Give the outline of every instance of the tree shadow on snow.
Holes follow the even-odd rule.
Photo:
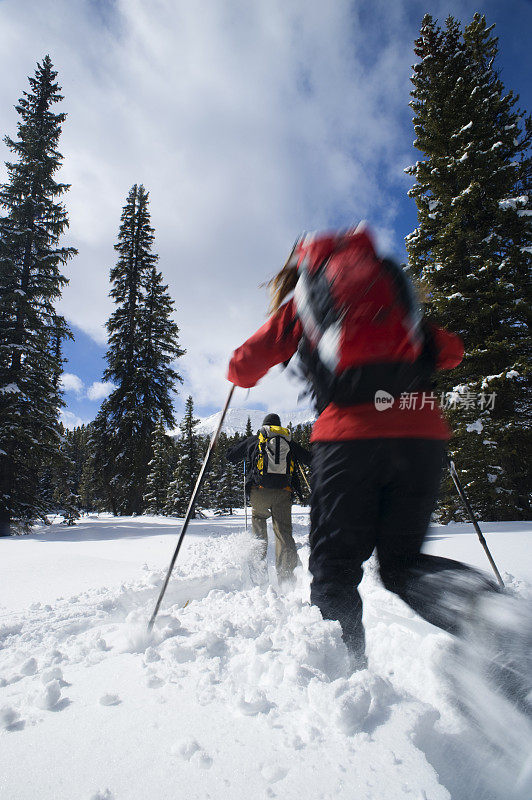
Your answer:
[[[53,525],[30,534],[13,538],[18,541],[55,542],[107,541],[121,539],[133,539],[170,536],[175,537],[181,532],[183,519],[162,517],[153,519],[142,517],[134,518],[126,517],[122,519],[116,517],[108,518],[89,517],[80,519],[74,526],[68,527]],[[208,519],[191,520],[187,534],[198,537],[214,537],[225,536],[236,531],[239,527],[236,518],[232,519],[233,524],[228,524],[228,520]]]

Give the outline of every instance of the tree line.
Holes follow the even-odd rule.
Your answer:
[[[148,463],[145,483],[139,487],[138,513],[158,515],[181,516],[185,514],[203,459],[209,446],[210,436],[196,432],[199,421],[194,415],[193,397],[189,396],[186,401],[185,411],[176,436],[168,435],[162,416],[157,422],[152,436],[152,457]],[[49,513],[57,513],[63,517],[66,524],[71,524],[84,513],[97,512],[130,513],[128,507],[112,506],[115,501],[102,477],[97,461],[99,436],[94,422],[69,430],[61,427],[63,460],[47,472]],[[235,508],[244,507],[244,472],[242,464],[236,465],[227,460],[227,449],[254,433],[249,416],[245,432],[231,435],[221,433],[203,486],[196,503],[196,514],[205,509],[213,510],[219,514],[232,514]],[[312,425],[307,423],[291,427],[292,438],[304,447],[309,448]],[[309,501],[309,495],[303,481],[301,501],[306,505]],[[254,466],[247,462],[246,471]]]
[[[62,270],[77,251],[59,244],[69,222],[61,198],[70,186],[55,180],[63,159],[57,147],[65,114],[54,110],[62,98],[51,59],[46,55],[16,107],[19,117],[17,137],[3,139],[14,159],[6,164],[7,180],[0,190],[0,535],[26,528],[56,508],[108,510],[115,514],[180,513],[194,481],[205,442],[194,433],[193,399],[189,398],[179,437],[172,441],[165,432],[175,426],[173,394],[182,379],[175,367],[182,354],[172,300],[159,269],[150,217],[148,191],[139,183],[132,186],[123,209],[118,236],[116,265],[110,269],[111,293],[115,308],[107,324],[108,340],[104,377],[114,388],[91,424],[71,432],[60,426],[62,345],[71,332],[56,307],[66,280]],[[409,194],[417,205],[418,227],[406,237],[408,269],[421,287],[428,316],[464,337],[467,355],[458,369],[438,376],[436,392],[451,399],[447,410],[454,433],[450,448],[476,511],[486,519],[527,519],[530,515],[531,402],[530,398],[532,206],[531,118],[518,107],[519,97],[505,90],[496,65],[499,42],[483,16],[477,13],[466,27],[450,16],[441,27],[429,14],[424,17],[414,51],[417,58],[412,79],[413,122],[420,159],[405,171],[415,179]],[[224,437],[204,490],[203,501],[221,510],[235,506],[232,492],[241,480],[223,458],[231,437]],[[461,519],[462,511],[448,481],[438,509],[442,520]]]

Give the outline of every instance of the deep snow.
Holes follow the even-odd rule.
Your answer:
[[[0,585],[0,797],[5,800],[129,800],[282,798],[286,800],[403,800],[527,799],[531,783],[522,769],[527,733],[497,753],[457,713],[449,702],[439,668],[451,638],[423,621],[380,586],[372,560],[367,564],[363,583],[370,669],[351,675],[338,624],[322,621],[319,612],[308,604],[308,511],[295,507],[295,533],[301,562],[296,589],[284,595],[278,588],[270,562],[270,587],[252,585],[248,563],[254,559],[254,544],[244,529],[243,515],[192,521],[152,637],[146,634],[146,625],[176,542],[180,522],[173,518],[89,516],[70,529],[56,524],[35,534],[1,541],[3,579]],[[504,578],[516,592],[527,595],[532,573],[529,545],[532,527],[524,523],[485,523],[482,528]],[[470,524],[433,528],[426,550],[487,568],[485,557]],[[522,723],[503,707],[500,715],[515,732]]]

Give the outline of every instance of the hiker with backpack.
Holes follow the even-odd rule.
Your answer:
[[[297,473],[298,463],[309,464],[311,457],[309,452],[292,439],[290,431],[282,426],[278,414],[271,413],[266,415],[258,434],[250,436],[228,449],[226,458],[234,464],[245,459],[248,466],[245,490],[252,508],[252,533],[261,543],[261,559],[265,576],[265,561],[267,549],[267,519],[271,516],[275,537],[276,569],[280,584],[292,584],[294,580],[294,570],[299,563],[292,531],[291,510],[293,493],[301,495]]]
[[[274,365],[289,361],[297,352],[319,412],[312,434],[312,481],[310,541],[311,602],[319,607],[324,618],[339,621],[355,668],[367,665],[361,599],[357,589],[363,575],[362,566],[376,547],[382,582],[428,621],[454,634],[461,631],[460,608],[472,606],[481,594],[498,591],[494,584],[481,573],[459,562],[420,553],[438,495],[448,429],[431,382],[436,370],[455,368],[463,358],[463,344],[459,337],[430,323],[424,318],[407,275],[394,261],[378,258],[369,231],[361,226],[346,232],[315,235],[299,240],[283,269],[270,281],[272,299],[269,320],[232,354],[227,379],[244,388],[253,387]]]

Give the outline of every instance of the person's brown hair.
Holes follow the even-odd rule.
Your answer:
[[[298,277],[297,263],[294,257],[295,246],[282,269],[266,284],[270,291],[270,303],[268,312],[271,316],[277,311],[282,304],[284,300],[294,289],[297,283]]]

